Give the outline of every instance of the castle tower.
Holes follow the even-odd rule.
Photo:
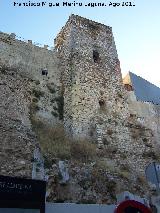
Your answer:
[[[120,70],[120,66],[111,27],[106,26],[75,15],[71,15],[68,21],[55,40],[55,44],[57,51],[62,63],[60,64],[62,75],[62,84],[64,99],[64,123],[66,130],[76,138],[96,138],[101,145],[107,142],[105,138],[106,134],[110,134],[110,137],[115,131],[117,136],[120,132],[122,133],[121,137],[125,140],[126,136],[123,136],[123,131],[127,135],[125,130],[122,126],[127,115],[123,97],[124,95]],[[116,126],[116,123],[120,123],[121,124]]]

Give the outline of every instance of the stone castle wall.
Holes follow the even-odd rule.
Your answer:
[[[0,106],[0,169],[1,175],[22,176],[31,177],[32,165],[32,156],[33,151],[36,146],[36,137],[31,128],[30,118],[29,114],[30,98],[29,90],[30,81],[26,78],[22,78],[19,73],[12,69],[0,67],[0,97],[1,101]]]
[[[1,174],[6,175],[32,177],[32,164],[34,160],[34,150],[38,148],[39,146],[36,136],[32,128],[31,120],[40,119],[44,122],[48,122],[51,124],[57,123],[59,121],[57,112],[54,111],[54,107],[56,110],[57,104],[54,98],[59,97],[60,85],[58,67],[59,63],[54,50],[52,51],[33,45],[30,40],[28,43],[23,41],[17,40],[13,34],[9,35],[4,33],[0,33],[0,87],[1,91],[0,96],[1,101],[0,108],[0,168]],[[42,70],[47,68],[48,75],[42,75]]]
[[[121,77],[118,58],[111,29],[111,28],[76,16],[72,16],[66,26],[57,37],[55,44],[58,49],[58,53],[62,59],[63,64],[62,68],[63,76],[64,76],[62,80],[64,87],[65,111],[65,123],[70,132],[74,132],[75,135],[89,134],[90,130],[90,125],[94,116],[100,111],[100,101],[106,110],[114,109],[115,105],[113,101],[116,97],[115,96],[122,91]],[[99,54],[99,62],[95,64],[93,57],[93,51],[97,51]],[[113,96],[113,100],[110,100],[110,92]]]
[[[1,113],[1,131],[2,129],[1,147],[10,146],[11,137],[14,136],[14,141],[12,149],[16,151],[17,146],[25,147],[25,144],[35,143],[33,147],[28,149],[28,156],[21,161],[24,166],[31,160],[36,145],[36,138],[32,137],[28,140],[23,137],[29,130],[33,134],[31,122],[31,116],[38,118],[53,125],[59,122],[63,122],[66,131],[76,139],[90,139],[98,144],[99,148],[104,150],[106,159],[113,161],[114,165],[119,168],[123,165],[128,164],[132,171],[137,171],[144,172],[145,166],[154,159],[154,129],[149,126],[145,126],[138,118],[137,114],[133,116],[132,109],[128,109],[127,99],[127,95],[122,83],[120,68],[120,64],[117,53],[113,35],[110,27],[91,21],[75,15],[71,15],[68,21],[55,40],[55,50],[52,51],[32,45],[32,42],[27,43],[16,39],[12,36],[0,32],[0,58],[2,102],[0,113]],[[20,157],[19,152],[13,155],[15,162],[14,168],[17,168],[16,163]],[[47,69],[48,75],[42,75],[42,69]],[[25,174],[31,174],[31,165]],[[9,168],[9,163],[8,161],[5,168]],[[61,113],[58,108],[61,103]],[[8,128],[13,130],[8,134]],[[19,136],[22,136],[22,140],[18,140]],[[11,128],[15,125],[16,131]],[[4,119],[8,120],[4,125]],[[64,112],[62,106],[64,103]],[[16,170],[15,174],[19,174]],[[22,125],[25,128],[21,129]],[[3,153],[4,149],[0,151]],[[6,170],[4,169],[4,175]]]
[[[77,16],[72,15],[66,25],[58,35],[55,41],[55,45],[57,48],[59,57],[62,62],[61,67],[64,102],[64,124],[67,131],[75,138],[85,139],[90,138],[95,140],[99,147],[105,150],[108,159],[112,159],[119,166],[128,163],[130,167],[134,167],[134,170],[138,170],[143,171],[147,161],[142,156],[143,150],[150,150],[141,142],[133,142],[132,133],[130,128],[131,124],[128,121],[129,115],[128,106],[126,102],[127,97],[122,82],[120,66],[111,28]],[[134,128],[134,129],[138,128],[138,123]],[[137,161],[139,164],[139,168],[137,168]],[[96,58],[95,52],[99,56]]]
[[[33,45],[31,41],[27,43],[23,41],[18,40],[13,37],[12,34],[10,35],[4,33],[0,33],[0,65],[2,66],[4,65],[12,68],[15,70],[17,69],[19,74],[23,78],[30,79],[33,83],[33,85],[36,84],[34,89],[44,93],[41,97],[38,104],[40,109],[38,113],[42,117],[46,118],[46,120],[50,121],[54,120],[52,115],[51,117],[51,112],[55,110],[52,108],[57,106],[53,104],[53,99],[60,94],[60,87],[61,89],[60,80],[60,73],[58,68],[59,64],[59,61],[56,54],[55,50],[52,51],[45,48],[40,47]],[[47,69],[48,75],[42,75],[42,70]]]
[[[134,91],[128,91],[127,94],[128,94],[128,98],[127,100],[129,107],[129,113],[133,115],[136,115],[138,120],[141,124],[147,128],[150,128],[153,132],[154,137],[154,141],[157,146],[159,146],[160,136],[160,106],[152,104],[153,103],[137,101],[135,96]]]
[[[55,50],[48,50],[47,47],[42,48],[42,47],[37,46],[33,45],[31,40],[28,40],[28,43],[17,39],[11,35],[9,35],[4,33],[0,33],[0,50],[1,48],[0,55],[1,63],[13,67],[20,69],[24,76],[25,75],[34,79],[38,79],[38,80],[42,79],[42,77],[41,70],[46,68],[48,71],[48,77],[52,77],[52,79],[56,81],[54,82],[57,84],[59,79],[57,67],[58,61]]]

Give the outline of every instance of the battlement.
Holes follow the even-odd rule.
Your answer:
[[[19,72],[24,76],[28,76],[32,79],[40,79],[44,77],[42,73],[42,70],[47,69],[48,73],[48,77],[52,75],[58,75],[57,73],[57,69],[55,68],[57,63],[56,51],[54,48],[51,50],[48,49],[48,45],[41,46],[37,46],[32,40],[25,40],[22,38],[17,36],[13,33],[9,34],[1,32],[0,33],[0,45],[1,49],[0,54],[0,64],[20,70]]]
[[[48,47],[50,46],[45,44],[44,45],[34,42],[31,40],[27,40],[23,38],[18,36],[14,33],[10,33],[10,34],[2,32],[0,32],[0,41],[3,42],[10,44],[10,45],[15,43],[16,42],[17,42],[22,45],[29,46],[27,47],[32,47],[39,48],[51,51],[55,48],[52,47]]]
[[[76,15],[72,14],[69,18],[69,21],[72,22],[74,21],[77,25],[89,27],[92,25],[93,26],[96,28],[97,26],[97,28],[101,28],[101,30],[111,30],[113,29],[109,26],[103,25],[105,24],[99,23],[97,22],[83,17]]]
[[[63,42],[68,32],[72,25],[78,26],[77,27],[82,30],[87,30],[91,32],[93,33],[91,34],[96,34],[102,32],[107,32],[108,34],[112,34],[112,29],[111,27],[88,19],[77,15],[71,14],[71,15],[68,20],[64,26],[57,35],[57,36],[54,41],[55,47],[58,48],[60,47]]]

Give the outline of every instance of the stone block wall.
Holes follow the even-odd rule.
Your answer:
[[[2,162],[6,161],[5,168],[1,167],[4,174],[8,172],[7,167],[14,171],[14,167],[20,169],[14,173],[18,175],[22,170],[18,167],[18,163],[25,164],[33,158],[33,151],[37,146],[37,141],[32,130],[31,120],[31,116],[54,125],[59,122],[63,122],[67,133],[75,139],[90,140],[98,144],[99,150],[104,150],[106,161],[112,160],[115,167],[120,168],[126,164],[133,175],[137,171],[144,173],[145,166],[152,161],[154,157],[154,129],[156,126],[145,125],[139,119],[137,115],[132,115],[132,103],[128,110],[127,93],[123,87],[120,68],[120,64],[117,53],[111,27],[106,26],[72,14],[65,25],[55,39],[55,50],[51,51],[46,48],[41,48],[33,45],[31,41],[27,43],[16,39],[14,35],[0,33],[0,75],[1,79],[2,103],[0,112],[1,118],[1,153],[12,153],[10,149],[5,150],[5,147],[10,147],[11,140],[12,142],[12,150],[15,150],[15,154],[10,156],[9,160],[15,160],[15,164],[11,169],[6,155]],[[21,154],[16,152],[18,145],[23,153],[26,141],[30,148],[25,149],[26,153],[24,159],[20,160]],[[31,173],[31,163],[28,169],[24,175],[29,176]],[[42,70],[49,73],[46,75],[42,75]],[[158,107],[153,106],[157,111],[160,115]],[[159,124],[159,120],[157,120],[155,125]],[[17,130],[12,130],[14,125]],[[8,135],[8,129],[12,129]],[[159,134],[159,128],[156,133]]]
[[[153,137],[154,143],[155,145],[159,146],[160,136],[160,106],[152,104],[153,103],[137,101],[135,96],[134,91],[129,91],[127,92],[128,96],[127,100],[129,108],[129,113],[134,116],[137,116],[137,118],[139,122],[140,123],[147,128],[149,128],[152,130],[154,138]]]
[[[108,155],[108,159],[112,158],[118,166],[126,164],[135,171],[139,171],[144,172],[145,166],[152,160],[152,156],[142,156],[143,153],[148,153],[153,151],[153,147],[149,146],[153,139],[152,134],[152,130],[146,128],[140,124],[137,117],[131,120],[127,102],[127,95],[122,82],[120,66],[113,35],[110,27],[103,25],[75,15],[71,15],[68,21],[55,40],[55,46],[57,49],[57,54],[61,62],[60,70],[62,74],[61,79],[62,87],[62,91],[64,98],[64,125],[68,133],[74,138],[86,139],[87,138],[98,143],[99,148],[103,148]],[[143,136],[148,135],[149,139],[149,145],[144,144],[141,137],[135,139],[133,135],[137,132],[143,132]]]
[[[120,66],[113,37],[111,28],[88,20],[77,16],[72,15],[67,23],[55,40],[55,45],[58,49],[58,53],[62,60],[62,67],[61,67],[63,75],[62,80],[64,87],[65,115],[65,125],[68,130],[77,136],[80,135],[89,136],[94,117],[101,111],[105,111],[106,113],[111,115],[116,106],[115,101],[120,101],[119,106],[120,108],[122,103],[123,89],[121,79]],[[98,54],[97,62],[94,62],[93,53]],[[124,114],[124,118],[126,113],[124,108]]]
[[[28,41],[28,43],[15,39],[15,36],[6,34],[4,33],[0,33],[0,64],[1,66],[5,65],[5,66],[13,68],[15,70],[18,70],[19,75],[24,79],[29,79],[33,82],[31,90],[34,90],[34,92],[39,92],[39,94],[44,94],[38,99],[39,110],[37,113],[41,117],[42,117],[47,121],[51,123],[57,122],[58,120],[56,117],[52,116],[53,108],[56,108],[57,106],[54,99],[60,96],[60,87],[61,89],[60,80],[60,73],[58,68],[59,66],[59,61],[56,55],[56,50],[48,50],[45,46],[44,48],[33,45],[31,40]],[[47,75],[42,75],[42,70],[46,70],[48,74]],[[14,75],[14,70],[13,72]]]
[[[1,99],[0,108],[0,175],[20,176],[31,177],[32,171],[32,163],[33,151],[37,145],[36,142],[36,137],[31,128],[29,112],[30,98],[29,89],[30,85],[30,81],[27,79],[23,79],[19,74],[19,73],[12,69],[0,67],[0,101]]]
[[[58,69],[59,63],[54,50],[52,51],[33,45],[31,41],[27,43],[23,41],[17,40],[13,34],[9,35],[4,33],[0,33],[0,85],[1,89],[0,98],[1,100],[0,109],[0,170],[1,174],[6,175],[32,177],[32,164],[34,160],[34,150],[38,148],[39,146],[36,136],[32,128],[32,122],[33,118],[41,121],[50,123],[52,125],[60,121],[57,112],[53,109],[57,109],[57,102],[54,100],[60,96],[60,80]],[[47,70],[48,74],[46,75],[42,75],[42,70]]]
[[[17,39],[10,34],[11,35],[4,33],[0,33],[0,55],[1,63],[15,68],[17,67],[19,68],[22,74],[33,79],[39,79],[37,80],[43,79],[42,73],[42,69],[47,69],[48,71],[48,76],[46,77],[52,77],[55,81],[57,83],[59,78],[56,67],[57,69],[58,60],[55,53],[55,50],[47,50],[49,49],[33,45],[31,40],[28,40],[28,43]]]

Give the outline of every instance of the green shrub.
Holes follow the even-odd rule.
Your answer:
[[[54,117],[58,117],[59,115],[58,116],[57,112],[51,111],[51,113]]]
[[[142,157],[147,158],[152,158],[154,160],[159,160],[159,156],[152,150],[151,150],[144,152],[142,155]]]
[[[100,168],[97,166],[93,168],[92,173],[92,185],[94,189],[97,193],[102,193],[106,194],[106,193],[108,194],[109,193],[111,197],[114,201],[116,200],[115,193],[116,189],[116,185],[117,185],[115,181],[110,179],[106,174],[106,169],[102,168]]]
[[[108,129],[107,132],[108,135],[112,135],[113,134],[113,130],[112,129]]]
[[[0,66],[0,70],[2,74],[5,74],[7,70],[7,67],[3,66]]]
[[[37,131],[44,128],[44,123],[40,120],[31,114],[30,118],[33,130],[37,133],[39,132]]]
[[[50,102],[53,103],[55,102],[55,99],[51,99]]]
[[[58,96],[60,97],[56,97],[55,100],[57,103],[58,108],[57,111],[58,109],[59,119],[62,120],[63,120],[64,106],[64,97],[62,96]]]
[[[49,159],[46,155],[42,156],[44,157],[44,167],[48,169],[50,169],[51,168],[53,163],[51,159]]]
[[[95,166],[96,168],[101,169],[105,171],[108,171],[112,173],[112,174],[117,172],[118,170],[115,166],[115,165],[108,162],[106,161],[108,160],[101,159],[97,159]]]
[[[82,141],[73,141],[71,145],[71,157],[78,160],[87,162],[88,161],[94,159],[96,155],[96,148],[97,148],[96,144],[94,144],[89,141],[85,140],[80,140]]]
[[[35,80],[35,84],[38,85],[40,84],[40,81],[39,80]]]
[[[55,106],[53,106],[53,109],[56,111],[59,109]]]
[[[36,102],[32,102],[30,105],[30,113],[33,114],[40,110],[40,108]]]
[[[130,176],[130,173],[127,171],[120,171],[119,174],[120,177],[125,179],[129,180]]]
[[[119,98],[122,98],[123,96],[122,92],[118,92],[117,94]]]
[[[85,162],[89,161],[95,158],[96,156],[96,148],[97,148],[96,144],[94,144],[87,140],[79,141],[74,141],[67,137],[64,130],[63,125],[59,125],[52,127],[48,125],[43,121],[43,122],[35,116],[35,113],[40,109],[38,105],[37,106],[38,98],[40,97],[45,94],[44,93],[38,90],[34,89],[33,92],[35,96],[32,101],[31,105],[30,106],[30,118],[32,126],[32,128],[35,132],[41,148],[43,155],[44,155],[49,159],[45,159],[47,166],[50,167],[51,165],[50,158],[53,159],[73,159]],[[56,101],[58,108],[54,107],[55,111],[51,112],[53,116],[58,117],[59,115],[59,119],[63,119],[63,110],[64,100],[62,95],[54,99]]]
[[[34,116],[31,119],[32,124],[33,128],[37,136],[42,152],[44,155],[54,157],[52,158],[69,159],[70,157],[70,143],[68,139],[65,135],[63,127],[60,125],[58,125],[54,127],[50,127],[45,123],[44,123],[38,119]]]
[[[14,72],[15,74],[18,70],[18,68],[11,66],[13,67],[8,66],[10,65],[0,64],[0,69],[1,73],[6,74],[6,73],[9,74],[14,75]],[[8,71],[9,71],[9,72],[8,73]]]
[[[146,180],[145,176],[139,175],[137,178],[137,183],[140,184],[146,184],[147,181]]]
[[[122,164],[121,163],[120,168],[122,171],[126,171],[129,172],[130,170],[130,168],[128,164]]]
[[[45,123],[44,123],[34,116],[31,116],[31,119],[32,127],[36,134],[42,151],[45,156],[49,156],[52,158],[69,159],[71,158],[74,159],[85,162],[94,159],[96,155],[96,144],[91,143],[91,142],[86,140],[82,141],[74,141],[67,137],[64,130],[63,125],[58,125],[54,127],[50,127]]]
[[[51,94],[52,92],[52,94],[56,92],[55,87],[54,89],[53,85],[48,83],[47,85],[46,85],[48,89],[50,92]]]
[[[130,168],[128,164],[121,164],[120,167],[120,171],[119,169],[120,173],[119,171],[119,176],[125,179],[129,179],[130,177]]]
[[[34,97],[32,100],[32,102],[37,103],[38,101],[38,99]]]
[[[39,99],[40,99],[40,97],[44,96],[44,92],[39,90],[33,89],[33,91],[32,91],[35,97]]]

